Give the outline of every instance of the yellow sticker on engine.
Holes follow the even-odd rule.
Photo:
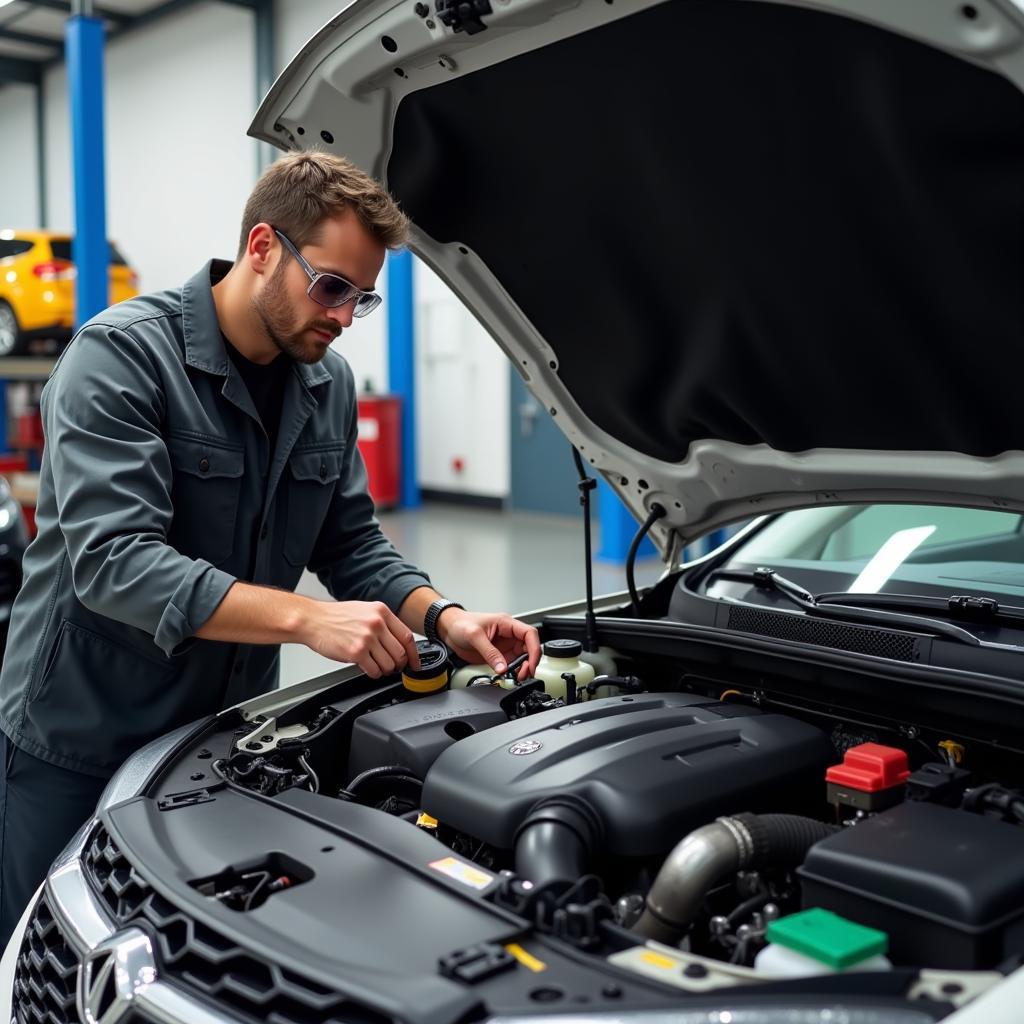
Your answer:
[[[505,946],[506,951],[510,953],[518,962],[532,971],[537,973],[547,970],[546,964],[528,952],[518,944],[510,943]]]
[[[493,875],[460,861],[453,857],[447,857],[440,860],[429,863],[429,867],[449,877],[462,884],[479,891],[485,889],[494,879]]]
[[[678,965],[674,960],[666,956],[650,951],[646,951],[641,954],[641,959],[645,962],[654,966],[665,969],[675,969]]]

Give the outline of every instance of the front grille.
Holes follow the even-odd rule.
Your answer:
[[[97,826],[82,856],[85,873],[100,899],[115,920],[122,923],[132,919],[151,892],[150,886],[134,869],[110,837],[105,828]]]
[[[894,660],[909,662],[917,660],[917,638],[911,634],[843,623],[793,613],[777,612],[736,606],[730,609],[728,627],[739,631],[795,641]]]
[[[393,1018],[368,1008],[249,952],[222,934],[197,921],[155,892],[124,856],[105,829],[97,827],[82,859],[86,873],[98,897],[121,925],[141,925],[154,937],[161,976],[221,1007],[226,1007],[242,1018],[269,1024],[394,1024]]]
[[[78,1020],[75,1004],[75,992],[80,961],[77,955],[67,943],[43,893],[33,912],[16,962],[13,990],[14,1020],[19,1024],[77,1024]]]

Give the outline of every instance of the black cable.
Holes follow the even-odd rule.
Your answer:
[[[628,551],[626,565],[626,575],[634,616],[639,618],[640,614],[639,605],[640,601],[635,582],[635,561],[641,543],[655,522],[666,515],[666,509],[658,503],[653,503],[648,517],[633,538]]]
[[[737,926],[753,913],[762,909],[772,899],[767,892],[761,892],[737,905],[727,916],[730,926]]]
[[[593,696],[599,688],[606,686],[617,687],[628,692],[641,692],[641,684],[639,677],[634,676],[598,676],[584,687],[589,695]]]
[[[401,775],[413,776],[412,770],[405,766],[396,764],[376,767],[359,773],[352,779],[347,788],[351,791],[355,791],[366,781],[373,778]]]
[[[422,790],[423,781],[416,777],[409,768],[399,765],[390,766],[382,766],[364,771],[353,778],[347,787],[342,787],[338,794],[340,798],[351,800],[362,800],[361,795],[357,791],[365,783],[372,780],[388,780],[394,782],[410,784]]]

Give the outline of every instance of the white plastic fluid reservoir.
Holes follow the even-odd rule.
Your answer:
[[[789,977],[793,978],[836,973],[871,971],[887,971],[892,969],[892,963],[884,954],[878,954],[845,968],[837,969],[819,960],[777,944],[769,944],[755,956],[754,967],[759,973],[778,978]]]
[[[489,678],[494,675],[494,671],[488,664],[472,664],[461,667],[451,674],[450,685],[452,689],[465,687],[475,678],[479,676],[484,676]]]
[[[583,650],[579,659],[589,664],[594,668],[595,675],[604,675],[615,676],[618,671],[617,663],[615,659],[617,654],[613,649],[602,645],[595,651]]]
[[[813,907],[770,921],[766,929],[767,946],[756,955],[754,966],[758,972],[775,977],[797,977],[854,971],[887,971],[893,968],[885,954],[890,943],[887,933],[845,918],[825,908]]]
[[[564,639],[546,641],[542,647],[542,655],[533,676],[544,681],[546,694],[553,697],[566,698],[566,681],[562,677],[564,673],[573,673],[577,690],[595,678],[594,667],[581,659],[582,645],[579,641]]]

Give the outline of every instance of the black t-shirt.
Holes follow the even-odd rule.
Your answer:
[[[291,361],[283,353],[267,364],[257,364],[246,358],[225,338],[225,346],[231,359],[243,380],[252,399],[258,415],[269,440],[269,458],[272,458],[276,443],[282,408],[285,384],[288,374],[291,370]]]

